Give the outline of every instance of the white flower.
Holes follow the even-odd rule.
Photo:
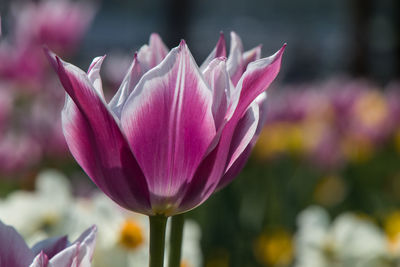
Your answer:
[[[298,231],[296,235],[296,267],[355,267],[359,266],[362,267],[383,266],[383,260],[386,255],[386,240],[382,231],[374,224],[370,221],[350,213],[344,213],[337,217],[331,225],[329,217],[326,211],[318,207],[310,207],[301,213],[298,218]]]
[[[87,198],[79,197],[73,197],[71,193],[71,187],[65,176],[53,170],[41,172],[37,180],[36,191],[31,192],[17,191],[5,199],[0,201],[0,220],[15,227],[27,241],[31,245],[40,240],[53,236],[60,236],[68,234],[71,239],[75,239],[86,229],[95,223],[98,231],[92,266],[97,267],[107,267],[111,266],[126,267],[140,267],[148,265],[149,255],[148,251],[149,243],[149,226],[148,217],[137,213],[130,212],[120,207],[109,199],[103,193],[97,192]],[[182,252],[182,260],[187,267],[202,267],[202,255],[200,245],[201,231],[196,222],[187,219],[185,223]],[[166,251],[168,251],[168,234],[166,235],[167,244]],[[168,233],[170,225],[166,227]]]
[[[39,240],[46,238],[49,234],[53,234],[52,231],[56,225],[60,223],[64,210],[69,206],[72,199],[70,193],[70,186],[65,177],[59,172],[52,170],[47,170],[38,175],[36,187],[36,191],[32,192],[24,191],[17,191],[13,193],[5,199],[0,201],[0,220],[7,224],[11,225],[23,236],[27,239],[28,244],[32,244]]]

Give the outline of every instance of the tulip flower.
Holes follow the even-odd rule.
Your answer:
[[[279,72],[283,48],[271,57],[260,59],[246,65],[236,34],[232,34],[233,38],[231,52],[232,56],[225,60],[223,36],[219,41],[215,50],[222,53],[212,52],[212,58],[202,72],[197,66],[185,42],[168,52],[165,46],[157,35],[152,35],[149,46],[142,47],[135,56],[132,64],[120,88],[109,104],[105,102],[99,73],[104,57],[99,57],[94,59],[87,73],[49,53],[49,57],[67,93],[65,106],[62,113],[64,133],[69,147],[74,157],[97,186],[118,204],[130,210],[150,215],[161,214],[172,215],[190,210],[204,202],[214,191],[231,180],[225,176],[237,162],[252,142],[260,120],[260,111],[264,112],[264,92]],[[240,72],[240,78],[235,87],[231,82]]]
[[[62,114],[63,129],[69,149],[79,164],[99,188],[122,207],[151,216],[171,216],[189,211],[202,203],[216,190],[228,184],[241,168],[248,157],[264,119],[265,111],[265,91],[280,71],[281,59],[285,46],[270,57],[260,59],[260,46],[244,53],[240,38],[233,32],[230,53],[227,59],[225,41],[222,34],[215,48],[199,69],[184,40],[169,52],[158,35],[153,34],[148,45],[143,46],[136,55],[118,91],[109,103],[105,101],[99,72],[104,57],[95,58],[86,73],[47,51],[49,59],[56,71],[67,94],[66,101]]]
[[[25,267],[29,266],[32,267],[90,267],[95,243],[95,239],[97,230],[95,226],[92,227],[85,231],[76,241],[71,244],[70,245],[66,237],[54,238],[49,239],[39,242],[30,249],[23,239],[13,227],[5,225],[0,220],[0,266]]]

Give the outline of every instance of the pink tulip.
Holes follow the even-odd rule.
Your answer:
[[[4,225],[0,220],[0,266],[15,267],[90,267],[94,248],[97,229],[94,226],[85,231],[74,243],[70,244],[69,243],[66,237],[48,239],[35,244],[32,249],[29,248],[21,236],[10,226]]]
[[[45,44],[56,51],[67,53],[74,51],[86,31],[92,20],[95,13],[95,9],[92,5],[68,0],[46,0],[36,3],[28,3],[21,5],[17,5],[13,6],[15,10],[15,28],[14,32],[17,44],[20,46],[26,46],[31,47]]]
[[[183,39],[179,46],[169,51],[156,34],[151,35],[149,46],[143,46],[135,56],[129,70],[116,94],[108,104],[104,99],[99,71],[104,57],[94,58],[87,73],[48,52],[49,58],[67,92],[66,103],[62,113],[63,129],[69,149],[79,164],[99,188],[122,207],[149,215],[162,214],[168,216],[184,212],[194,208],[202,203],[215,191],[229,183],[243,166],[264,123],[266,90],[278,74],[285,45],[271,57],[259,59],[259,47],[244,53],[239,36],[232,32],[231,52],[227,60],[224,37],[222,33],[216,47],[200,69],[197,65]]]

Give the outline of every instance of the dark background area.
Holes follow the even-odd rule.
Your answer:
[[[282,78],[287,82],[310,81],[347,73],[356,76],[366,76],[384,85],[394,78],[400,76],[400,42],[399,38],[400,26],[400,3],[396,0],[302,0],[297,1],[285,0],[278,1],[206,0],[189,1],[183,0],[155,0],[139,1],[117,0],[97,1],[98,13],[81,50],[82,59],[87,62],[93,57],[113,50],[134,51],[146,42],[150,33],[159,32],[169,47],[176,46],[183,37],[187,41],[196,59],[203,60],[215,43],[221,30],[228,34],[232,29],[242,37],[246,49],[262,43],[264,57],[275,51],[286,41],[288,46]],[[0,6],[0,11],[8,10],[10,0],[2,0]]]

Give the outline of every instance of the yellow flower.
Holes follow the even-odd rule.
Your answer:
[[[293,243],[291,235],[287,231],[283,230],[276,230],[278,231],[263,234],[259,236],[255,242],[254,249],[254,253],[257,260],[261,263],[267,266],[288,266],[292,262],[293,258]]]
[[[278,122],[266,125],[262,132],[255,148],[254,152],[257,158],[262,159],[269,158],[277,155],[286,153],[297,154],[303,150],[303,134],[300,127],[296,123],[282,122]]]
[[[330,176],[323,177],[317,184],[315,188],[314,194],[314,198],[316,202],[322,205],[330,207],[339,204],[346,197],[347,189],[345,181],[341,177],[334,175],[328,175]]]
[[[394,252],[399,250],[400,248],[400,211],[398,210],[393,212],[387,216],[384,222],[384,228],[388,241],[389,251]]]
[[[119,236],[119,243],[124,247],[127,249],[135,249],[140,246],[144,242],[144,238],[141,226],[138,223],[131,219],[127,219],[122,225]]]
[[[354,109],[354,114],[359,121],[366,127],[371,128],[378,127],[388,115],[389,113],[387,102],[384,97],[379,91],[375,90],[371,90],[362,94],[360,98],[358,98],[355,104]]]
[[[367,138],[365,136],[353,134],[347,134],[349,135],[345,136],[341,142],[341,149],[343,154],[352,162],[356,163],[360,163],[368,161],[371,157],[373,153],[373,145],[371,141]]]

